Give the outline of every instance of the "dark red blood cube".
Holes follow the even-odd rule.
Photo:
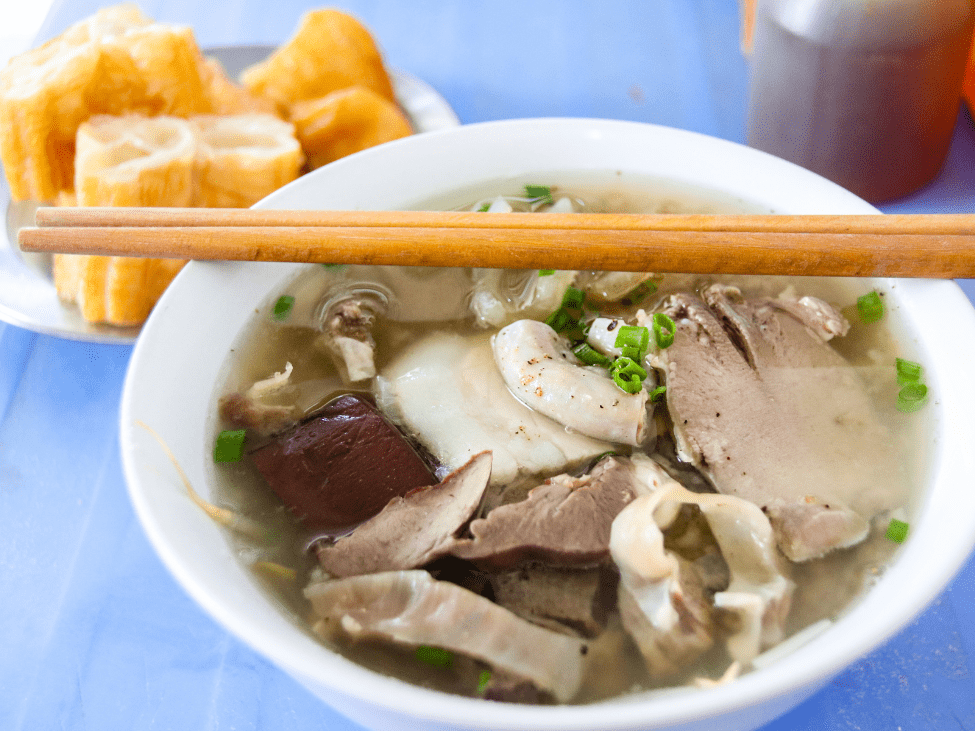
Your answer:
[[[269,485],[305,528],[321,532],[339,532],[355,526],[376,514],[394,497],[437,482],[432,472],[407,439],[364,397],[349,393],[332,400],[320,410],[251,454],[255,464]]]

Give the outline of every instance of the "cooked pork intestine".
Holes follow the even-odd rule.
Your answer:
[[[610,552],[621,573],[621,590],[629,596],[635,611],[623,614],[624,622],[643,651],[652,672],[672,671],[674,652],[686,660],[709,647],[717,628],[706,621],[711,616],[701,609],[689,614],[696,619],[687,621],[688,609],[701,605],[700,590],[687,578],[688,567],[678,556],[665,548],[660,522],[672,520],[672,512],[663,511],[662,520],[656,514],[669,503],[697,505],[709,525],[731,573],[728,589],[715,593],[713,606],[738,616],[738,629],[727,638],[728,652],[735,661],[747,663],[765,649],[781,640],[794,584],[782,574],[769,521],[755,504],[732,496],[690,492],[660,469],[644,462],[643,468],[653,481],[650,491],[640,496],[621,511],[612,525]]]
[[[574,355],[567,342],[545,323],[532,320],[520,320],[504,328],[493,337],[492,346],[496,363],[506,385],[524,403],[537,412],[549,417],[573,431],[610,442],[638,446],[648,437],[648,392],[642,388],[635,394],[624,393],[615,383],[605,368],[585,365]]]
[[[583,641],[533,625],[494,603],[454,584],[435,580],[424,570],[381,573],[314,583],[304,591],[322,622],[318,630],[324,633],[340,631],[354,638],[380,638],[412,647],[430,645],[462,653],[480,660],[509,674],[529,680],[540,689],[551,693],[558,701],[567,702],[577,693],[584,673],[585,645]]]

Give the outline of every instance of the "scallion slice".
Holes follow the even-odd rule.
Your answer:
[[[652,325],[655,342],[658,348],[663,349],[667,348],[673,343],[675,334],[676,327],[674,322],[668,315],[661,313],[654,313],[652,320]]]
[[[243,456],[244,446],[246,435],[246,429],[241,429],[237,430],[223,430],[217,437],[214,450],[214,461],[220,463],[237,462],[241,460]]]
[[[425,645],[421,645],[415,649],[415,658],[419,661],[435,667],[448,667],[453,663],[454,653],[446,649]]]
[[[491,680],[492,674],[490,670],[485,669],[479,675],[476,692],[478,696],[482,696]]]
[[[490,209],[491,204],[489,203],[485,203],[477,209],[477,212],[488,212]]]
[[[876,322],[883,318],[885,309],[884,304],[880,296],[875,290],[862,296],[857,299],[857,308],[861,321],[865,323],[871,323]]]
[[[543,203],[552,204],[554,201],[552,194],[551,187],[546,185],[527,184],[524,188],[526,196],[534,201]]]
[[[578,323],[564,308],[560,308],[543,321],[559,334],[570,329]]]
[[[638,361],[642,359],[649,346],[650,333],[648,327],[625,325],[619,327],[616,338],[614,343],[615,347],[623,349],[623,355]]]
[[[538,272],[538,276],[542,277],[545,276],[549,276],[554,275],[556,270],[552,269],[539,269]]]
[[[288,318],[292,310],[295,300],[294,296],[288,295],[282,295],[276,302],[273,308],[272,315],[273,319],[279,321],[283,321]]]
[[[634,394],[639,392],[643,386],[643,381],[647,376],[646,371],[633,359],[626,356],[621,356],[614,361],[610,370],[612,377],[614,381],[620,389],[629,394]]]
[[[649,398],[652,403],[660,402],[663,398],[666,392],[666,386],[659,386],[650,391]]]
[[[340,270],[346,266],[345,264],[323,263],[322,265],[325,269],[332,270]]]
[[[571,310],[574,309],[581,310],[585,302],[585,293],[580,289],[570,286],[565,293],[561,305],[563,309]]]
[[[888,539],[901,544],[906,538],[909,528],[909,523],[896,519],[891,519],[885,535]]]
[[[612,364],[612,360],[593,348],[587,343],[584,342],[573,348],[573,353],[584,363],[588,365],[594,365],[608,367]]]
[[[928,390],[926,385],[919,383],[907,383],[901,389],[898,394],[896,408],[903,413],[912,413],[917,411],[926,404]]]
[[[911,383],[920,383],[923,372],[923,367],[918,363],[899,358],[895,358],[895,362],[898,385],[902,386]]]

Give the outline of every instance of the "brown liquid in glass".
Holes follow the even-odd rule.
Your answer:
[[[971,22],[941,26],[942,33],[920,44],[889,47],[827,46],[791,32],[768,16],[757,22],[747,144],[793,162],[818,173],[871,202],[889,200],[915,191],[936,177],[947,154],[959,108],[961,83],[971,41]]]

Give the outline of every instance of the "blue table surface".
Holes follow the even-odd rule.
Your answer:
[[[67,341],[0,324],[0,729],[181,729],[358,729],[214,623],[174,582],[150,548],[128,502],[119,457],[118,407],[131,347]],[[639,120],[688,129],[739,142],[744,139],[748,65],[740,53],[737,0],[678,0],[580,1],[349,0],[341,6],[359,16],[379,39],[389,64],[426,80],[448,100],[464,123],[518,117],[577,116]],[[971,558],[943,594],[896,637],[840,674],[826,688],[763,731],[975,729],[975,562]],[[282,42],[293,30],[302,11],[311,7],[305,0],[142,0],[142,9],[156,19],[192,25],[202,46]],[[975,131],[967,112],[961,112],[946,168],[935,182],[913,196],[881,207],[887,212],[968,212],[975,198]],[[38,40],[45,40],[98,8],[99,0],[60,0],[46,19]],[[971,299],[975,288],[961,282]]]

